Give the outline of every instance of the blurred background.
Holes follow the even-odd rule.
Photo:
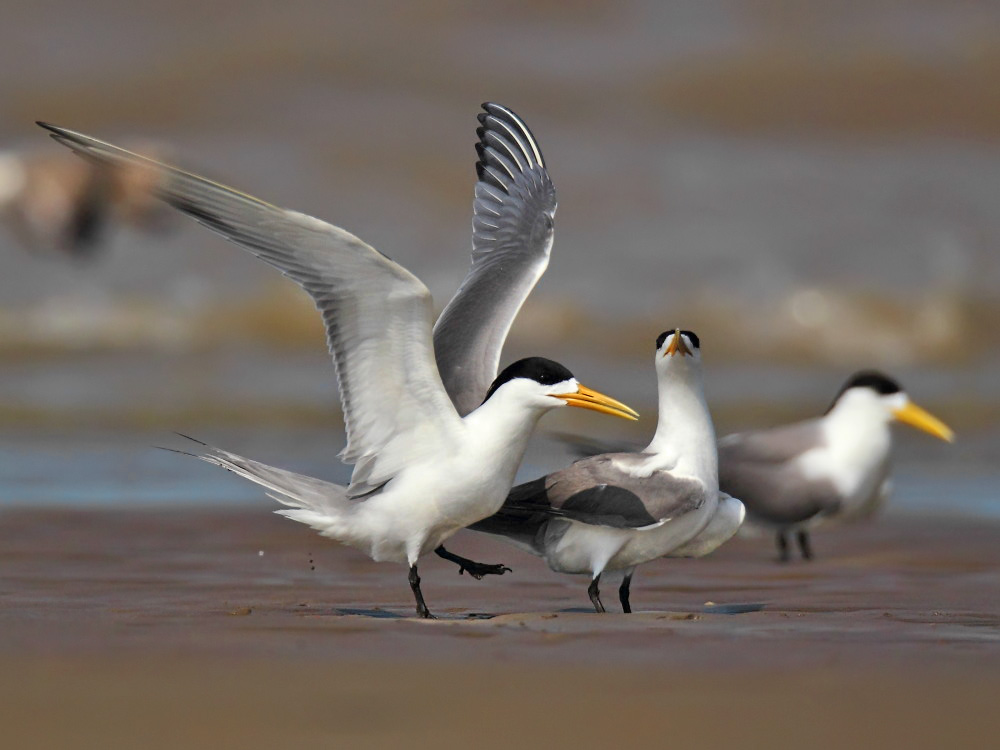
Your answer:
[[[954,447],[900,431],[895,510],[1000,515],[995,489],[1000,445],[1000,326],[1000,5],[968,1],[785,2],[781,0],[461,3],[189,2],[142,4],[40,0],[7,9],[0,37],[0,148],[23,159],[73,159],[32,123],[43,119],[117,142],[147,142],[171,160],[271,201],[324,218],[355,233],[420,276],[443,307],[468,267],[476,117],[481,101],[501,101],[525,118],[540,142],[560,198],[552,263],[514,327],[503,361],[540,353],[563,361],[587,383],[636,406],[646,418],[635,427],[587,416],[553,415],[544,427],[642,442],[655,424],[654,338],[663,329],[686,326],[702,336],[709,398],[720,434],[822,413],[846,376],[860,367],[882,368],[959,432]],[[187,220],[156,217],[153,229],[114,216],[82,253],[26,240],[8,204],[0,243],[0,504],[270,504],[255,487],[154,448],[178,429],[265,461],[341,481],[347,475],[332,458],[342,445],[340,408],[319,320],[306,296],[271,269]],[[530,477],[567,461],[565,449],[542,436],[521,475]]]

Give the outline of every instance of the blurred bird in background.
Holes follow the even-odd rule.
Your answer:
[[[138,231],[158,233],[170,229],[172,212],[154,197],[155,175],[151,171],[126,164],[117,166],[92,162],[64,152],[55,153],[9,150],[0,152],[0,220],[25,249],[37,254],[60,254],[81,259],[89,259],[110,243],[115,225],[128,227]],[[160,150],[153,143],[132,143],[133,150],[145,155],[160,157]]]
[[[803,559],[812,559],[809,531],[819,523],[853,521],[872,517],[883,505],[891,491],[890,460],[892,438],[890,427],[895,420],[904,423],[952,443],[955,433],[940,420],[914,403],[895,380],[879,372],[868,370],[852,374],[822,417],[782,426],[728,435],[719,440],[719,488],[744,500],[750,525],[774,530],[781,562],[790,560],[787,535],[795,532]]]

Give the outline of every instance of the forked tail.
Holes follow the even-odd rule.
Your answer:
[[[293,510],[277,510],[278,514],[306,524],[321,532],[329,532],[349,513],[352,504],[346,494],[346,487],[264,464],[217,448],[185,435],[180,435],[201,446],[205,450],[195,453],[166,448],[174,452],[194,457],[225,469],[266,488],[268,496]]]

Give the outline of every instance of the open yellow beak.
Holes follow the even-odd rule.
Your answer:
[[[577,392],[562,394],[553,394],[555,398],[562,399],[570,406],[588,409],[634,421],[638,419],[638,413],[626,405],[601,393],[579,384]]]
[[[663,355],[665,357],[669,355],[673,356],[679,353],[683,355],[693,356],[693,354],[686,344],[681,334],[680,329],[676,329],[669,344]]]
[[[893,412],[895,418],[904,423],[926,432],[947,442],[954,442],[955,434],[948,426],[925,410],[911,402]]]

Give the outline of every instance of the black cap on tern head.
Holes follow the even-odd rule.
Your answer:
[[[531,379],[543,385],[551,385],[574,378],[573,374],[564,366],[552,360],[540,357],[530,357],[516,361],[501,371],[488,390],[484,402],[501,386],[511,380],[519,378]]]
[[[693,331],[681,329],[680,333],[688,338],[695,349],[700,349],[700,341],[697,335]],[[656,352],[661,348],[668,337],[674,334],[675,329],[670,329],[672,330],[665,331],[658,336],[656,342]]]
[[[839,390],[827,411],[827,414],[846,391],[855,388],[868,388],[881,395],[891,395],[903,391],[898,382],[882,373],[875,370],[863,370],[852,374]]]

